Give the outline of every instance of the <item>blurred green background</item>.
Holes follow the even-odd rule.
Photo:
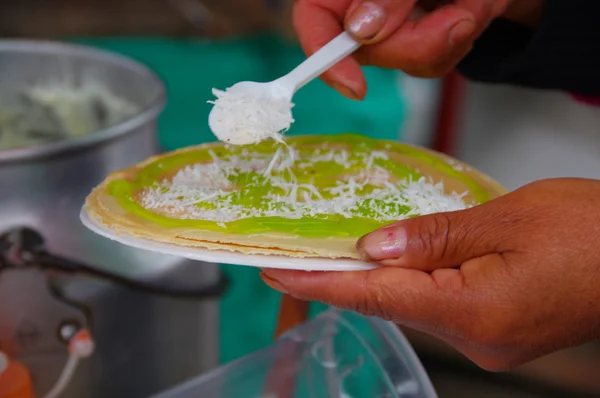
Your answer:
[[[123,54],[142,62],[155,71],[166,83],[168,103],[159,121],[160,141],[164,151],[215,140],[207,125],[207,118],[211,105],[206,102],[213,98],[211,91],[213,87],[224,89],[241,80],[269,81],[287,73],[306,58],[297,44],[286,42],[277,35],[263,34],[257,36],[213,41],[192,39],[148,38],[79,38],[74,41]],[[364,68],[369,88],[366,99],[361,102],[346,99],[319,80],[313,81],[297,93],[294,99],[295,106],[293,110],[295,122],[288,134],[333,134],[347,132],[355,132],[392,140],[400,139],[406,110],[404,99],[398,81],[400,73],[390,70]],[[233,283],[220,304],[220,342],[221,362],[228,362],[270,344],[274,331],[280,296],[262,283],[255,268],[226,265],[221,266]],[[324,309],[322,305],[312,305],[313,314]]]

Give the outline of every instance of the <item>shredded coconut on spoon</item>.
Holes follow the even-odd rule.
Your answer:
[[[287,131],[294,121],[291,110],[293,106],[291,99],[296,91],[356,50],[360,45],[347,32],[342,32],[287,74],[275,80],[268,82],[259,82],[243,81],[235,84],[224,91],[213,89],[213,94],[218,98],[214,101],[208,101],[215,106],[209,115],[209,126],[217,138],[221,141],[236,145],[244,145],[256,143],[270,138],[283,143],[281,132]]]
[[[228,90],[224,91],[213,88],[213,93],[218,99],[208,102],[214,105],[211,115],[211,127],[215,135],[220,141],[235,145],[242,145],[258,143],[266,139],[271,138],[279,142],[283,142],[282,133],[288,130],[294,120],[292,116],[293,103],[284,96],[280,97],[263,92],[250,92],[243,90]]]

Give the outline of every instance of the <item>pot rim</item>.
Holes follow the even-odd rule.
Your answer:
[[[27,160],[54,155],[71,150],[92,146],[135,131],[139,127],[157,118],[164,108],[166,103],[166,89],[164,84],[157,74],[145,65],[126,56],[84,45],[46,40],[12,39],[8,40],[0,40],[0,54],[7,51],[16,52],[46,54],[69,54],[80,55],[90,59],[99,61],[128,69],[148,78],[151,83],[157,86],[157,94],[152,98],[144,109],[120,123],[91,133],[81,137],[43,144],[0,150],[0,163],[18,160]]]

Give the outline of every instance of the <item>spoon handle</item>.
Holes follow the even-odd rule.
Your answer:
[[[350,54],[356,50],[361,46],[348,33],[343,32],[321,48],[289,73],[283,77],[287,83],[294,86],[296,91]]]

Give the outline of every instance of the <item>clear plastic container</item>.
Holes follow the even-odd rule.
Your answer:
[[[350,312],[331,309],[282,336],[274,345],[249,355],[158,395],[152,398],[364,398],[437,398],[431,383],[420,362],[406,339],[395,325],[376,318],[366,317]]]

